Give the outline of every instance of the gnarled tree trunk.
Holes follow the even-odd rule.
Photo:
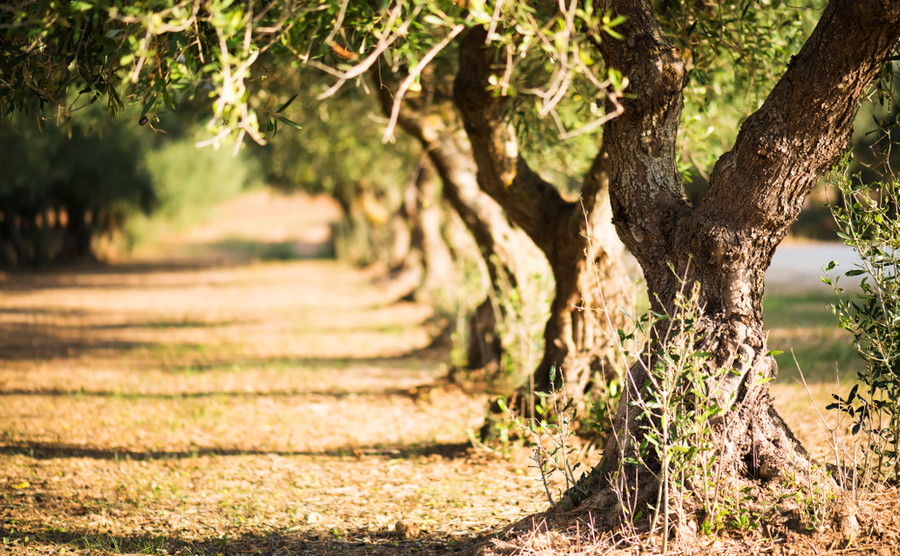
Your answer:
[[[622,72],[636,97],[624,100],[625,114],[607,124],[604,134],[610,169],[610,193],[616,230],[644,269],[653,310],[673,314],[682,279],[700,285],[699,326],[708,333],[698,349],[710,353],[709,369],[734,369],[711,389],[724,413],[713,423],[717,437],[717,459],[727,479],[769,479],[795,472],[801,477],[807,472],[808,456],[772,406],[766,381],[777,373],[775,361],[768,353],[762,310],[765,273],[777,245],[783,239],[815,183],[847,149],[860,96],[882,65],[900,37],[900,2],[832,0],[803,49],[795,57],[761,108],[744,122],[733,149],[721,157],[710,176],[708,194],[695,209],[686,201],[676,166],[676,138],[682,110],[682,93],[687,74],[678,50],[667,40],[654,18],[649,2],[637,0],[596,0],[596,9],[628,18],[617,30],[623,41],[605,35],[598,46],[608,66]],[[640,364],[632,366],[615,421],[616,434],[607,441],[603,461],[592,474],[594,502],[599,502],[612,477],[625,477],[644,496],[656,496],[653,477],[628,463],[646,434],[635,399],[649,395],[644,387],[648,377]]]
[[[454,98],[473,148],[480,187],[502,206],[511,219],[527,233],[549,261],[555,280],[555,296],[544,335],[545,347],[544,357],[534,373],[534,389],[543,392],[551,390],[551,368],[559,369],[556,387],[565,380],[567,394],[581,407],[596,373],[606,378],[614,374],[611,367],[615,360],[614,343],[617,329],[624,327],[624,316],[615,308],[632,306],[633,293],[624,262],[624,248],[613,229],[608,201],[608,172],[604,156],[598,156],[584,180],[579,200],[565,200],[556,187],[542,179],[519,155],[507,115],[507,99],[488,91],[490,76],[504,70],[498,64],[495,50],[485,47],[486,29],[474,28],[464,39],[460,48],[460,64],[454,87]],[[531,396],[531,383],[519,389],[523,397]]]

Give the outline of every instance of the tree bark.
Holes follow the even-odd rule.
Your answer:
[[[615,308],[632,306],[633,293],[624,262],[624,249],[612,226],[608,195],[608,173],[605,156],[598,156],[583,182],[580,199],[572,201],[563,198],[556,187],[542,179],[521,157],[507,117],[508,99],[488,91],[490,75],[504,72],[492,49],[485,47],[486,29],[474,27],[463,40],[460,49],[460,64],[454,87],[454,98],[473,148],[480,187],[502,206],[512,221],[525,230],[549,261],[555,281],[555,296],[544,334],[545,354],[534,375],[534,389],[544,393],[551,389],[551,369],[558,368],[556,388],[564,381],[568,393],[579,407],[597,372],[606,379],[613,376],[615,332],[625,325],[624,316]],[[530,384],[519,390],[524,397],[532,396]]]
[[[442,235],[441,188],[432,165],[426,158],[416,178],[413,198],[407,200],[407,204],[414,208],[407,209],[415,214],[412,218],[412,248],[419,253],[424,266],[425,276],[419,289],[429,295],[456,280],[456,271],[450,251]]]
[[[473,369],[482,368],[499,363],[502,351],[494,317],[495,307],[492,300],[501,295],[505,284],[515,287],[528,265],[521,262],[530,256],[530,241],[518,227],[510,223],[500,206],[479,189],[471,146],[456,121],[455,110],[448,96],[442,93],[440,83],[432,83],[433,88],[423,92],[418,98],[408,94],[402,105],[398,122],[400,127],[419,141],[441,180],[443,197],[458,214],[478,246],[488,274],[492,292],[475,313],[475,319],[470,327],[470,343],[468,351],[468,366]],[[389,113],[393,103],[391,83],[384,81],[388,76],[377,75],[379,97],[385,112]]]
[[[720,383],[709,386],[724,414],[713,423],[718,439],[717,461],[729,479],[767,480],[793,472],[802,477],[807,471],[808,455],[773,408],[765,379],[774,378],[778,368],[768,352],[762,314],[763,280],[773,254],[815,184],[847,148],[858,101],[900,37],[900,2],[833,0],[824,11],[818,25],[760,109],[744,122],[732,150],[721,157],[710,176],[708,194],[695,209],[686,200],[675,164],[676,144],[686,73],[682,59],[655,21],[650,3],[642,0],[595,0],[595,8],[628,18],[616,30],[625,38],[597,37],[604,61],[628,79],[633,98],[624,99],[625,114],[606,125],[604,135],[609,157],[611,200],[616,231],[644,269],[653,310],[675,315],[675,299],[683,283],[700,285],[698,326],[707,333],[696,350],[710,352],[709,369],[731,369]],[[627,477],[645,495],[656,495],[650,475],[624,463],[636,453],[645,431],[635,400],[647,396],[645,366],[653,362],[632,365],[604,456],[589,480],[597,504],[614,477]]]

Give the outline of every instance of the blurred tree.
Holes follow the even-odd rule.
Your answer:
[[[92,256],[91,241],[94,235],[118,228],[129,214],[135,211],[150,211],[156,201],[149,174],[144,170],[139,145],[135,136],[106,121],[101,123],[94,121],[91,125],[100,129],[89,135],[81,124],[71,123],[64,128],[50,127],[43,134],[30,125],[22,126],[18,134],[9,128],[0,133],[0,205],[3,213],[0,240],[3,244],[5,264],[9,266],[40,266],[54,260],[82,258]]]
[[[0,175],[0,206],[3,214],[0,234],[4,263],[8,266],[40,266],[49,262],[94,257],[93,241],[98,235],[117,236],[124,240],[120,248],[129,249],[139,242],[152,238],[154,226],[179,227],[195,221],[205,208],[237,194],[255,181],[258,170],[250,159],[208,149],[197,152],[193,147],[198,130],[191,120],[190,108],[163,120],[168,133],[154,133],[131,120],[126,123],[112,121],[100,110],[90,106],[76,117],[60,121],[60,125],[47,125],[42,133],[30,122],[19,121],[0,132],[0,164],[5,169]]]
[[[312,195],[325,193],[336,199],[343,211],[338,244],[341,257],[363,265],[384,261],[389,269],[395,270],[405,263],[410,246],[411,220],[404,211],[405,197],[404,184],[415,184],[415,171],[419,158],[418,149],[409,141],[402,138],[391,145],[381,144],[382,120],[373,99],[360,88],[348,88],[325,102],[315,101],[315,95],[325,87],[323,82],[295,72],[284,72],[266,80],[266,93],[273,102],[276,95],[299,91],[300,95],[283,109],[303,131],[290,130],[275,133],[276,139],[254,150],[261,160],[267,182],[284,192],[302,191]]]
[[[465,130],[451,97],[456,64],[449,67],[427,72],[421,82],[422,91],[406,96],[399,112],[398,125],[420,141],[441,175],[446,195],[463,218],[485,256],[496,300],[511,294],[536,267],[535,259],[548,260],[555,280],[555,294],[543,339],[543,359],[536,369],[516,369],[516,397],[525,409],[532,398],[529,392],[550,390],[552,368],[562,369],[558,376],[568,384],[568,391],[580,406],[596,375],[606,378],[612,375],[614,330],[624,326],[624,313],[612,310],[606,315],[603,307],[631,306],[631,282],[625,273],[624,250],[609,222],[608,197],[600,175],[578,201],[565,201],[554,187],[542,181],[547,200],[533,191],[510,191],[491,179],[491,171],[483,166],[485,143]],[[469,363],[477,368],[499,361],[502,349],[494,315],[504,320],[503,307],[488,300],[482,305],[473,322]],[[380,77],[380,95],[386,112],[390,111],[399,84],[384,71]],[[493,425],[491,418],[482,430],[482,437],[491,435]],[[516,137],[505,135],[503,149],[515,144]],[[476,103],[485,107],[494,97],[488,93]],[[465,69],[459,68],[459,76],[469,75]],[[478,346],[486,346],[488,351],[479,353]]]

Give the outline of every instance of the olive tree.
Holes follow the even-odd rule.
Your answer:
[[[684,283],[699,284],[696,325],[707,376],[725,376],[708,386],[722,414],[714,423],[720,462],[725,478],[763,480],[792,472],[805,473],[810,459],[773,408],[766,382],[777,374],[775,361],[768,351],[762,313],[765,274],[774,253],[816,182],[847,148],[858,103],[871,82],[885,67],[900,35],[900,2],[893,0],[830,0],[803,46],[784,65],[764,102],[744,120],[730,150],[718,158],[710,174],[708,193],[695,207],[686,198],[678,161],[685,88],[693,70],[686,65],[684,35],[703,42],[717,42],[700,17],[688,29],[667,19],[665,8],[674,3],[701,14],[727,9],[739,23],[749,10],[761,18],[783,4],[743,2],[711,9],[706,2],[651,2],[647,0],[600,0],[560,3],[555,15],[540,16],[548,6],[514,2],[342,2],[215,4],[188,2],[162,7],[153,2],[112,3],[70,2],[61,11],[51,1],[26,4],[0,16],[7,34],[0,60],[0,105],[5,110],[35,110],[34,103],[60,101],[60,86],[78,83],[93,99],[105,96],[113,109],[128,95],[145,104],[148,114],[170,101],[172,86],[211,91],[215,108],[210,144],[235,134],[262,142],[261,121],[270,129],[291,122],[256,100],[252,69],[261,56],[272,56],[264,67],[300,63],[332,74],[335,84],[318,96],[326,97],[347,83],[358,82],[383,59],[385,71],[406,73],[392,97],[387,136],[402,117],[403,97],[420,86],[424,70],[454,41],[462,40],[453,93],[476,166],[478,185],[502,205],[512,221],[528,233],[560,270],[562,288],[580,280],[580,266],[603,263],[609,243],[590,242],[603,250],[582,260],[585,230],[603,231],[609,223],[643,269],[653,311],[673,315]],[[607,109],[593,123],[603,127],[603,142],[583,181],[581,196],[588,216],[529,167],[510,130],[516,123],[509,106],[513,92],[534,91],[539,112],[549,116],[565,97],[575,69],[595,77],[586,107],[599,100]],[[649,423],[635,402],[654,395],[646,369],[660,367],[646,360],[631,367],[602,463],[591,473],[587,492],[601,496],[615,471],[634,466],[630,486],[646,497],[656,492],[652,458],[637,466]],[[515,78],[535,57],[549,66],[547,81],[516,89]],[[712,61],[741,50],[743,41],[728,39],[709,51]],[[603,70],[580,67],[593,53],[603,60]],[[116,92],[118,75],[128,75],[129,93]],[[609,191],[609,213],[599,193]],[[566,314],[574,298],[564,294]],[[731,63],[752,66],[739,56]],[[691,36],[696,25],[705,31]]]
[[[627,77],[633,97],[623,99],[624,113],[606,125],[604,139],[609,159],[611,200],[616,231],[644,269],[652,307],[658,312],[672,314],[682,280],[700,283],[700,326],[707,332],[700,350],[710,353],[709,367],[732,370],[714,388],[723,416],[716,430],[720,438],[718,459],[727,477],[766,478],[806,471],[810,459],[773,407],[767,383],[778,371],[767,347],[762,308],[765,275],[774,253],[816,183],[847,149],[858,104],[870,83],[882,71],[900,36],[900,2],[832,0],[824,9],[815,28],[798,53],[794,54],[761,107],[744,121],[732,148],[718,159],[710,175],[708,193],[695,208],[687,202],[676,166],[677,139],[687,75],[684,58],[660,26],[648,2],[629,0],[596,1],[597,6],[627,18],[617,29],[623,40],[601,39],[598,48],[607,64]],[[597,473],[597,488],[604,486],[611,470],[635,452],[643,437],[632,399],[646,395],[646,367],[634,366],[616,416],[616,435],[611,436],[605,448],[603,473]],[[645,473],[638,488],[653,481]]]

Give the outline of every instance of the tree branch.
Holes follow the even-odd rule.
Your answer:
[[[787,69],[761,108],[744,122],[733,149],[717,162],[710,177],[708,194],[695,217],[700,220],[713,218],[720,222],[741,222],[746,230],[752,229],[766,237],[772,248],[782,239],[799,212],[805,199],[818,180],[846,151],[852,132],[852,124],[862,95],[895,46],[900,35],[900,1],[834,0],[828,5],[813,33],[798,54],[792,57]]]
[[[499,68],[493,65],[495,50],[485,46],[486,30],[480,26],[470,31],[460,44],[460,65],[454,85],[454,99],[473,149],[473,153],[478,169],[478,179],[481,189],[497,201],[517,225],[522,228],[543,251],[549,255],[553,249],[554,234],[548,234],[548,225],[571,213],[573,205],[563,199],[556,188],[539,177],[519,155],[515,137],[511,130],[506,116],[507,98],[502,96],[494,96],[488,89],[490,76]]]
[[[764,277],[775,250],[798,215],[806,198],[818,181],[846,150],[852,133],[852,126],[860,98],[895,46],[900,35],[900,1],[833,0],[825,10],[816,28],[799,53],[792,58],[785,72],[761,108],[744,122],[733,149],[718,160],[710,177],[708,195],[677,232],[675,245],[682,255],[689,253],[695,256],[695,271],[719,273],[722,292],[728,292],[708,309],[724,312],[746,323],[761,317]]]

